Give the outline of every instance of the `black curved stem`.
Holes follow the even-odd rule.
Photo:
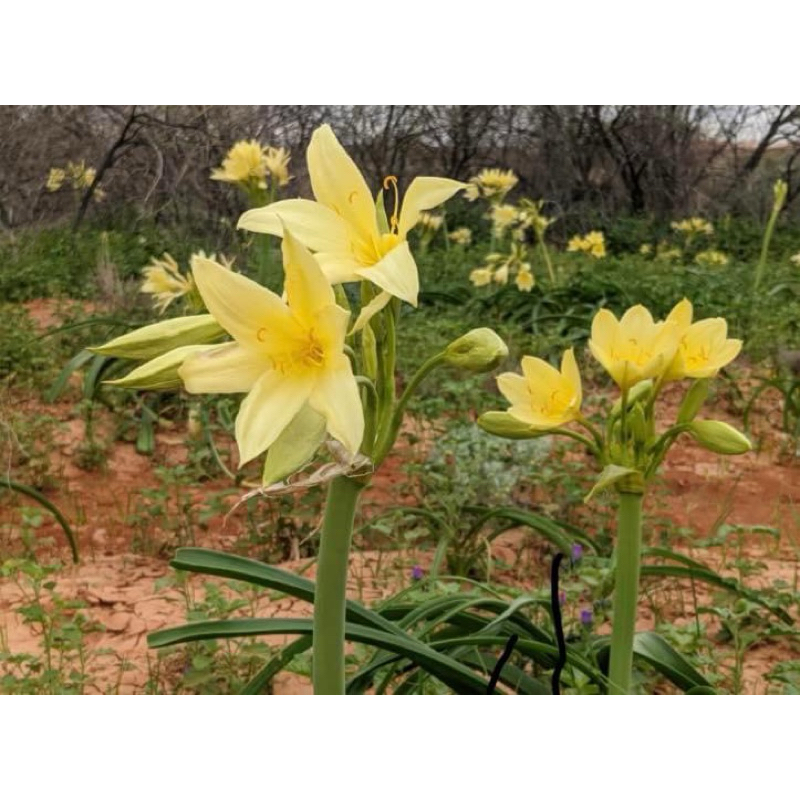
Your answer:
[[[566,644],[563,629],[561,610],[559,599],[559,569],[565,554],[559,552],[554,557],[551,569],[551,608],[559,655],[552,677],[552,694],[560,696],[560,676],[567,660]]]
[[[519,636],[515,633],[510,636],[501,655],[497,661],[491,674],[487,689],[487,694],[493,694],[495,690],[500,675],[504,666],[509,659],[518,640]]]

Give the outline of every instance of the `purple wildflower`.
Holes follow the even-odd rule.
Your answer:
[[[592,624],[593,616],[591,609],[583,609],[580,613],[580,618],[581,624],[588,627]]]
[[[576,543],[572,545],[571,552],[571,560],[573,564],[578,562],[582,557],[583,553],[583,549],[582,545]]]
[[[418,581],[422,579],[424,575],[423,569],[418,565],[414,565],[411,570],[411,580]]]

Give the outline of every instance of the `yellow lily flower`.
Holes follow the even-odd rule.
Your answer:
[[[285,229],[291,230],[300,242],[313,251],[330,283],[368,280],[381,289],[381,301],[373,310],[377,310],[394,296],[416,306],[419,287],[418,271],[406,239],[408,233],[418,222],[422,212],[440,205],[466,185],[458,181],[428,177],[415,178],[407,190],[401,210],[395,195],[395,209],[389,221],[389,232],[381,232],[376,207],[363,175],[337,139],[329,125],[323,125],[313,133],[307,152],[308,168],[315,201],[300,199],[282,200],[262,208],[244,212],[237,226],[255,232],[282,236]],[[396,189],[396,179],[389,177],[383,187]]]
[[[691,302],[685,298],[675,306],[667,317],[667,321],[674,324],[680,337],[678,348],[664,376],[665,381],[672,380],[709,378],[716,376],[719,370],[737,357],[742,347],[742,340],[727,338],[727,322],[722,318],[712,318],[701,320],[692,324],[693,310]]]
[[[328,433],[354,455],[358,451],[363,437],[364,419],[358,388],[349,360],[343,351],[349,313],[336,304],[333,290],[313,256],[289,233],[284,231],[283,252],[286,302],[264,287],[209,260],[197,258],[193,263],[193,276],[208,311],[235,340],[186,359],[178,372],[189,393],[248,393],[241,405],[234,427],[242,465],[255,458],[272,445],[291,423],[315,425],[322,416]]]
[[[655,323],[649,311],[639,304],[627,310],[619,321],[612,312],[602,308],[594,317],[589,344],[590,351],[622,389],[630,388],[640,381],[658,376],[669,366],[677,350],[680,339],[677,324],[672,320]]]
[[[267,168],[265,161],[265,150],[257,140],[253,139],[248,141],[242,140],[234,144],[227,153],[220,168],[212,170],[211,179],[232,183],[245,183],[249,181],[264,181]]]
[[[181,274],[178,264],[169,253],[164,253],[161,259],[153,257],[150,264],[141,271],[145,279],[140,289],[141,292],[153,295],[153,304],[159,312],[163,313],[172,301],[191,292],[193,287],[192,278]]]
[[[547,430],[559,427],[574,420],[579,416],[582,399],[581,379],[572,347],[563,354],[560,372],[541,358],[523,356],[521,363],[523,375],[504,373],[497,377],[498,389],[511,404],[508,414],[536,430]]]

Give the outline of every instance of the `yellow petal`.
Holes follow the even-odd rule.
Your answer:
[[[336,138],[330,125],[322,125],[313,134],[307,152],[308,169],[313,191],[317,200],[334,211],[351,225],[364,238],[368,240],[378,235],[375,205],[371,194],[361,172]]]
[[[255,232],[282,236],[284,227],[289,229],[304,245],[312,250],[333,251],[341,248],[349,237],[346,224],[333,210],[317,202],[301,199],[290,199],[276,202],[264,207],[247,211],[240,217],[237,227]]]
[[[446,178],[424,177],[418,177],[413,180],[404,196],[398,224],[398,234],[402,239],[417,223],[421,212],[439,206],[459,191],[466,188],[467,184]]]
[[[266,486],[281,480],[306,466],[312,459],[325,438],[326,420],[306,404],[267,450],[262,476],[262,483]]]
[[[363,264],[355,259],[350,252],[339,252],[316,252],[315,256],[327,279],[332,284],[360,281],[361,277],[357,272],[363,268]]]
[[[687,298],[683,298],[680,302],[675,305],[667,317],[666,321],[672,321],[676,324],[679,335],[682,335],[691,324],[693,315],[693,307],[691,303]]]
[[[365,306],[361,310],[357,319],[349,334],[353,334],[364,328],[371,318],[386,306],[391,299],[392,295],[387,292],[382,291]]]
[[[262,453],[272,445],[308,400],[315,378],[310,375],[295,375],[287,376],[275,370],[265,373],[258,379],[241,405],[235,424],[236,439],[240,456],[240,465],[245,464]]]
[[[178,371],[187,391],[194,394],[209,393],[230,393],[249,392],[258,379],[267,371],[271,369],[271,362],[252,349],[241,347],[237,342],[230,342],[187,357]]]
[[[410,251],[407,241],[402,241],[374,265],[360,269],[358,274],[391,294],[415,306],[418,302],[419,282],[417,266]]]
[[[500,391],[513,407],[529,407],[531,402],[529,385],[527,380],[523,376],[510,372],[500,374],[497,378],[497,384]]]
[[[321,309],[336,304],[332,287],[316,260],[288,229],[284,231],[282,249],[285,278],[284,288],[286,293],[288,304],[295,316],[307,327],[311,325],[314,317]]]
[[[313,409],[325,417],[329,434],[340,442],[352,454],[356,454],[360,447],[364,432],[364,416],[358,389],[349,359],[341,353],[335,360],[333,365],[319,378],[310,396],[309,403]]]
[[[566,379],[575,391],[577,409],[581,407],[582,401],[582,386],[580,374],[572,347],[564,352],[562,359],[561,372],[564,379]]]
[[[258,347],[263,338],[262,331],[268,331],[273,336],[284,332],[288,336],[299,336],[301,332],[289,309],[277,295],[242,275],[233,272],[208,259],[196,258],[193,265],[193,274],[204,303],[215,319],[241,344],[247,347]]]

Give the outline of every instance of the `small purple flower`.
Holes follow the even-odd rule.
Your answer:
[[[583,609],[580,613],[580,619],[581,623],[585,626],[591,626],[593,619],[593,615],[591,610],[587,609]]]
[[[424,575],[423,569],[418,565],[414,565],[411,570],[411,579],[414,581],[418,581],[422,579]]]
[[[583,549],[582,545],[576,543],[572,545],[571,554],[571,560],[573,564],[577,563],[582,557],[583,553]]]
[[[559,605],[563,606],[566,602],[566,594],[564,590],[560,591],[558,597]]]

